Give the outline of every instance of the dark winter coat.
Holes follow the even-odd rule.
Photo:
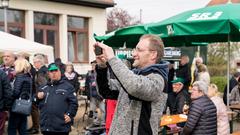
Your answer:
[[[7,79],[7,74],[2,70],[0,70],[0,111],[4,111],[5,109],[9,109],[11,105],[12,101],[12,91],[10,83],[8,77]]]
[[[32,92],[32,79],[30,74],[28,73],[19,73],[21,74],[17,74],[15,78],[13,90],[13,95],[14,99],[15,99],[19,98],[22,93],[25,92],[29,94]],[[23,98],[30,98],[26,95],[23,95]]]
[[[204,95],[192,101],[189,112],[188,117],[188,119],[183,130],[183,134],[186,135],[217,135],[217,111],[215,106],[213,102],[205,95]]]
[[[39,101],[40,117],[40,126],[42,131],[55,132],[69,132],[71,128],[71,125],[75,116],[78,108],[78,104],[75,91],[72,85],[70,84],[65,80],[61,79],[61,80],[54,82],[50,82],[50,81],[39,89],[40,91],[44,92],[44,98]],[[72,121],[72,122],[66,123],[65,124],[64,114],[65,114],[69,115]]]
[[[184,83],[184,89],[187,90],[188,90],[189,85],[190,87],[191,79],[191,70],[189,64],[184,64],[186,65],[180,65],[178,69],[176,71],[176,77],[178,77],[183,78],[185,82]]]
[[[174,106],[173,110],[173,114],[182,114],[183,112],[183,107],[186,101],[187,105],[191,104],[190,103],[190,97],[189,93],[185,90],[182,90],[178,93],[177,93]]]

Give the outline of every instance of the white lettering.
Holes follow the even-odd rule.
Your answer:
[[[217,19],[221,16],[223,12],[221,11],[217,11],[219,12],[212,13],[208,12],[202,13],[197,13],[191,14],[193,15],[186,20],[188,21],[203,20],[212,20]]]

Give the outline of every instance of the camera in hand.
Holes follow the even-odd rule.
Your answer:
[[[104,52],[102,52],[102,48],[98,46],[96,46],[95,49],[95,53],[96,55],[100,55]]]

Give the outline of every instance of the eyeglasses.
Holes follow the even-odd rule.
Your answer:
[[[138,52],[151,51],[157,51],[155,50],[147,50],[141,49],[137,47],[133,49],[133,52]]]

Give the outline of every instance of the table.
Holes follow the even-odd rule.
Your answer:
[[[233,104],[235,105],[230,105],[229,108],[233,110],[240,110],[240,104]]]
[[[179,114],[175,115],[164,115],[162,116],[160,126],[163,126],[164,127],[162,131],[162,134],[165,135],[166,135],[167,131],[165,126],[172,124],[175,124],[185,122],[187,121],[187,115],[182,114]]]
[[[178,124],[176,123],[186,122],[187,120],[187,115],[182,114],[179,114],[175,115],[164,115],[162,116],[160,126],[164,126],[172,124]]]

